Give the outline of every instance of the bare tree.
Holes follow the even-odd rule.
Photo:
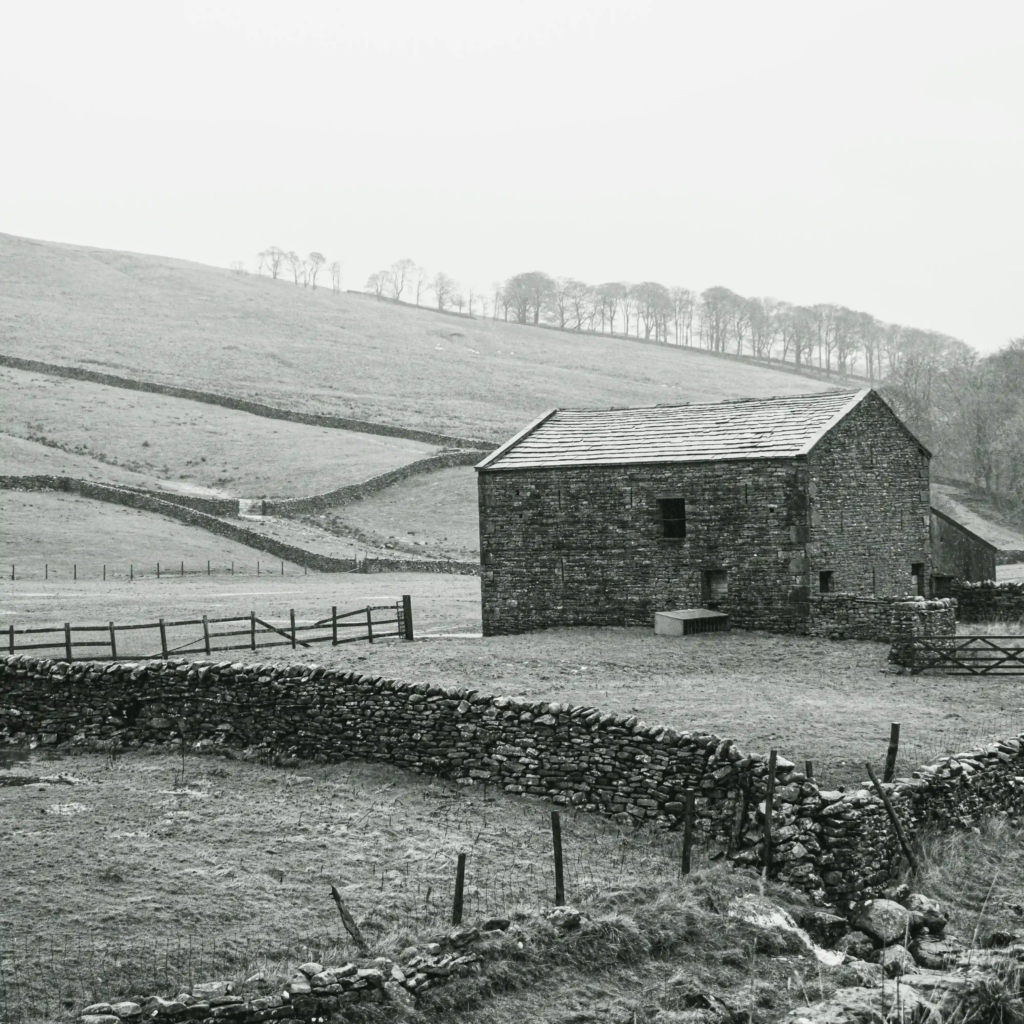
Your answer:
[[[308,260],[310,281],[313,291],[316,287],[316,279],[320,269],[326,262],[326,257],[321,253],[314,251],[309,254]]]
[[[452,296],[452,301],[459,313],[462,313],[466,300],[461,290],[456,290]]]
[[[572,328],[578,332],[591,325],[595,314],[595,309],[592,301],[594,292],[592,288],[584,282],[574,279],[569,279],[566,283],[565,291],[570,308]]]
[[[378,300],[382,298],[389,284],[390,275],[388,271],[377,271],[368,278],[366,288],[373,293]]]
[[[230,269],[235,273],[241,275],[246,273],[244,262],[235,260],[230,265]]]
[[[408,280],[416,269],[416,263],[412,260],[407,258],[399,260],[392,264],[391,271],[391,278],[390,282],[392,297],[400,301]]]
[[[611,334],[615,334],[615,320],[621,304],[628,293],[628,287],[620,282],[610,282],[597,286],[595,293],[597,297],[599,312],[603,331],[606,321]]]
[[[267,250],[262,250],[257,255],[257,267],[258,275],[262,277],[262,271],[267,262]]]
[[[331,274],[332,290],[336,293],[340,293],[341,289],[341,265],[340,261],[334,261],[327,266]]]
[[[429,274],[426,268],[418,265],[415,269],[415,305],[420,307],[422,294],[429,287]]]
[[[510,306],[518,322],[538,324],[556,284],[548,274],[538,271],[517,274],[506,283],[506,290],[510,296]]]
[[[265,252],[266,262],[270,270],[272,278],[276,280],[278,277],[286,255],[284,251],[275,246],[270,246]]]
[[[284,260],[292,272],[295,285],[299,285],[299,277],[303,274],[304,266],[304,262],[300,256],[294,251],[288,251],[284,256]]]
[[[571,307],[571,302],[569,297],[568,288],[571,279],[563,278],[558,278],[554,282],[549,294],[547,302],[547,320],[564,331],[568,324]]]
[[[443,272],[438,272],[435,276],[431,286],[436,298],[438,311],[445,311],[452,298],[457,286],[455,281]]]

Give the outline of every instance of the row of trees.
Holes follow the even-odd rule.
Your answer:
[[[333,261],[329,263],[324,255],[316,251],[309,253],[307,257],[302,257],[294,251],[286,251],[275,245],[257,253],[257,272],[261,277],[265,269],[275,281],[286,272],[291,272],[295,284],[316,290],[318,277],[322,269],[326,268],[330,275],[332,290],[337,293],[341,291],[341,261]],[[245,263],[237,261],[230,266],[237,273],[246,273]]]

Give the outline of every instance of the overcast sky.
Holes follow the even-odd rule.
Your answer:
[[[700,289],[720,283],[744,294],[840,303],[889,320],[951,333],[987,351],[1024,332],[1024,9],[1019,2],[752,3],[535,2],[193,3],[189,2],[5,4],[0,20],[0,232],[175,256],[225,266],[272,244],[343,260],[345,287],[362,288],[369,273],[405,255],[481,289],[517,271],[535,268],[591,281],[651,279]]]

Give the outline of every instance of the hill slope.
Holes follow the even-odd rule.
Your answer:
[[[169,259],[30,240],[0,234],[0,350],[12,355],[94,367],[116,373],[258,399],[277,405],[500,440],[550,406],[646,405],[813,392],[826,388],[822,382],[760,367],[732,363],[689,350],[569,334],[487,320],[445,316],[432,311],[376,302],[371,297],[301,289],[290,283]]]

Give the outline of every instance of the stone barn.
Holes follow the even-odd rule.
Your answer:
[[[652,625],[656,611],[699,606],[720,608],[740,627],[807,632],[825,594],[877,597],[926,594],[930,572],[929,453],[874,390],[633,409],[548,411],[477,465],[482,573],[482,616],[485,635],[522,632],[551,626]]]
[[[948,514],[932,506],[931,513],[932,585],[933,597],[949,597],[956,582],[981,582],[996,579],[997,547],[974,532]]]

